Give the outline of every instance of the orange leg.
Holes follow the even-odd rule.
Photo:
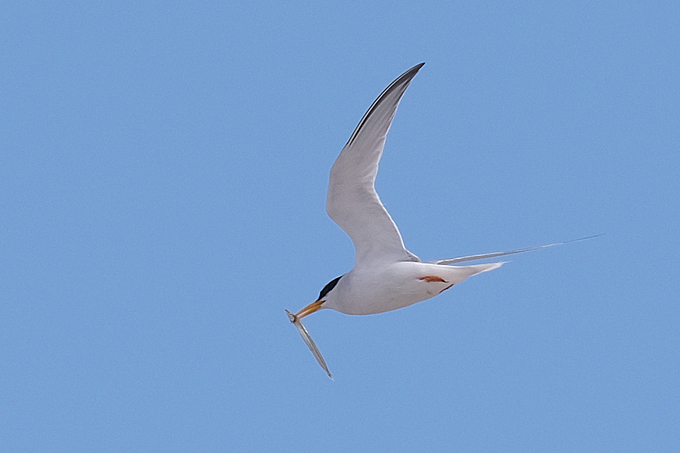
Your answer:
[[[419,280],[422,280],[428,282],[446,282],[444,279],[438,276],[434,275],[427,275],[429,276],[424,276],[419,278]]]

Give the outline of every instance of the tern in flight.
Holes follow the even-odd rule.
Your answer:
[[[399,309],[431,298],[474,275],[499,268],[503,262],[458,266],[452,264],[519,253],[565,243],[560,243],[503,252],[475,255],[429,262],[423,262],[405,247],[398,228],[380,200],[374,185],[387,134],[401,99],[412,80],[425,63],[421,63],[408,70],[391,83],[372,104],[361,120],[331,168],[326,208],[328,215],[350,236],[355,248],[355,266],[351,271],[334,279],[324,286],[316,300],[295,314],[286,310],[290,321],[294,324],[321,366],[332,379],[331,374],[321,354],[300,319],[322,309],[332,309],[349,315],[368,315]]]

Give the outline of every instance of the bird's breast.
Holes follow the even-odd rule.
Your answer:
[[[415,262],[395,262],[387,264],[354,269],[345,275],[339,282],[334,299],[329,307],[346,314],[362,315],[379,313],[399,309],[433,297],[451,287],[455,282],[450,280],[444,271],[451,267]]]

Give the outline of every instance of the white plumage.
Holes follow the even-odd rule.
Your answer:
[[[374,185],[387,134],[401,99],[413,78],[425,63],[421,63],[408,70],[389,85],[374,102],[361,120],[331,169],[327,199],[327,213],[352,239],[356,251],[355,266],[351,271],[327,284],[321,292],[318,299],[294,315],[287,310],[290,321],[293,322],[322,367],[331,376],[323,358],[300,319],[321,309],[333,309],[346,314],[361,315],[380,313],[405,307],[430,298],[474,275],[501,267],[502,262],[462,266],[449,266],[455,263],[478,259],[495,257],[547,247],[557,244],[510,251],[448,259],[425,263],[405,248],[402,238],[396,225],[381,202]]]

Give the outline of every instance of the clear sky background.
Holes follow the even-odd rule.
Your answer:
[[[447,2],[92,2],[5,2],[0,9],[0,448],[1,452],[448,451],[477,452],[680,451],[680,231],[680,5],[677,1]],[[357,318],[326,310],[305,320],[336,379],[326,377],[283,312],[307,306],[328,281],[352,268],[354,256],[350,239],[324,213],[329,168],[367,108],[392,79],[423,60],[426,64],[406,92],[389,136],[376,186],[411,251],[427,260],[519,248],[603,233],[599,238],[513,257],[503,268],[473,278],[434,299],[391,313]]]

